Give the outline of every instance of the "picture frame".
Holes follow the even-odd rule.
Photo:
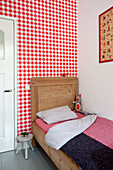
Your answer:
[[[108,9],[99,15],[99,63],[109,62],[113,61],[113,5],[112,7]]]

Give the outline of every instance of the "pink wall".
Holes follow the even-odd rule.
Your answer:
[[[17,116],[17,130],[18,134],[21,130],[26,130],[31,131],[31,114],[30,95],[30,91],[25,91],[25,85],[30,83],[30,78],[34,76],[37,77],[42,76],[40,77],[49,76],[61,76],[62,73],[68,73],[72,76],[77,76],[78,72],[77,71],[77,27],[76,4],[76,0],[37,0],[18,0],[14,1],[10,0],[2,0],[0,3],[0,15],[12,17],[17,19],[17,67],[18,65],[17,72]]]

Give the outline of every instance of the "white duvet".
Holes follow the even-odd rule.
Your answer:
[[[96,120],[97,116],[98,115],[89,115],[87,116],[86,116],[80,119],[73,120],[58,124],[49,129],[48,133],[45,136],[46,143],[53,148],[57,150],[59,149],[66,143],[71,139],[83,132],[85,130]]]

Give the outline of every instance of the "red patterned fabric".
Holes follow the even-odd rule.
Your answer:
[[[92,127],[90,127],[86,130],[84,131],[84,135],[85,134],[91,137],[105,145],[112,149],[113,149],[113,132],[112,134],[113,130],[113,121],[105,118],[99,117],[98,117],[95,122],[90,126]]]
[[[25,85],[30,83],[30,78],[33,77],[56,76],[60,76],[64,73],[69,73],[69,76],[77,76],[78,72],[77,71],[77,0],[17,0],[2,0],[0,3],[0,15],[12,17],[17,20],[17,80],[17,124],[17,132],[20,133],[20,131],[26,130],[31,131],[31,110],[30,95],[30,91],[25,91]]]
[[[105,118],[99,117],[97,117],[97,118],[93,124],[83,132],[83,133],[96,140],[112,149],[113,149],[113,132],[112,134],[113,128],[113,121]],[[59,123],[47,124],[41,119],[39,119],[39,118],[35,120],[36,124],[45,132],[47,133],[49,129],[50,128],[57,124],[59,124]],[[79,120],[81,118],[85,116],[79,113],[76,113],[78,117]],[[63,122],[59,122],[61,123]]]
[[[49,124],[45,123],[42,119],[39,118],[35,120],[35,122],[43,131],[47,133],[49,129],[50,128],[57,124],[65,122],[66,121],[63,121],[55,123]],[[82,118],[85,116],[79,113],[76,113],[78,117],[79,118],[75,118],[78,119]],[[71,120],[66,120],[69,121]]]

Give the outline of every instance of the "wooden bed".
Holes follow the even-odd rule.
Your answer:
[[[78,81],[77,77],[48,77],[44,78],[32,78],[31,81],[31,108],[32,116],[31,114],[32,126],[32,132],[35,139],[33,142],[33,145],[35,145],[36,140],[41,146],[50,158],[54,163],[59,170],[80,170],[80,169],[75,162],[66,155],[63,151],[59,150],[57,151],[46,144],[45,139],[45,132],[43,132],[41,128],[37,126],[38,125],[34,122],[37,117],[36,114],[39,111],[45,110],[61,106],[67,105],[72,109],[74,108],[73,101],[75,99],[75,95],[78,91]]]

